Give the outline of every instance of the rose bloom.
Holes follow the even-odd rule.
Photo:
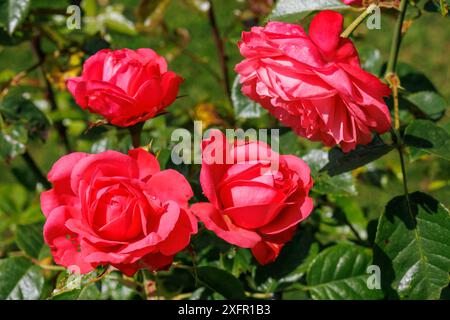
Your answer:
[[[44,239],[49,246],[56,263],[86,273],[99,265],[112,265],[128,275],[132,275],[140,268],[156,270],[168,267],[172,262],[174,255],[185,248],[189,243],[191,235],[197,233],[197,221],[188,208],[188,201],[193,195],[191,187],[183,176],[174,170],[160,171],[159,164],[154,156],[142,149],[133,149],[127,155],[114,151],[108,151],[98,154],[72,153],[59,159],[47,175],[54,188],[41,194],[41,207],[46,219],[44,230]]]
[[[342,2],[348,5],[360,5],[362,4],[362,0],[342,0]]]
[[[299,222],[305,219],[311,213],[313,206],[313,201],[308,195],[313,183],[308,166],[298,157],[291,155],[279,155],[266,144],[258,141],[248,142],[237,141],[230,144],[219,130],[213,130],[209,139],[202,140],[202,166],[200,176],[200,181],[203,192],[209,201],[192,205],[191,209],[194,213],[204,224],[206,228],[214,232],[221,238],[230,243],[243,248],[251,248],[253,254],[260,264],[268,264],[276,259],[285,243],[292,238]]]
[[[176,98],[182,78],[173,72],[167,70],[167,64],[164,58],[156,54],[153,50],[144,48],[136,50],[124,49],[112,51],[108,49],[102,50],[87,59],[83,66],[82,76],[68,79],[67,88],[74,97],[77,104],[93,113],[102,115],[112,124],[123,127],[129,126],[149,119],[164,111],[166,107],[173,103]]]
[[[341,14],[331,11],[322,11],[315,16],[311,23],[308,36],[300,26],[281,22],[270,22],[264,27],[253,27],[250,32],[243,32],[239,45],[240,53],[246,58],[235,67],[239,74],[243,93],[267,109],[284,124],[294,129],[296,133],[314,141],[321,141],[328,146],[340,145],[343,151],[347,152],[355,148],[357,144],[368,144],[372,138],[372,131],[383,133],[389,130],[391,123],[389,111],[383,99],[390,94],[390,89],[376,77],[361,69],[357,51],[350,40],[341,37],[343,18]]]

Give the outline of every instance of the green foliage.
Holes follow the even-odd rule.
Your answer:
[[[375,240],[375,257],[374,262],[380,266],[384,272],[383,282],[385,291],[392,296],[397,294],[399,298],[418,299],[439,299],[442,289],[449,285],[450,259],[450,250],[448,250],[448,240],[450,236],[450,212],[443,205],[433,198],[421,192],[417,192],[409,195],[409,200],[404,196],[395,197],[387,204],[386,209],[380,219]]]
[[[234,112],[236,118],[241,118],[245,119],[252,118],[259,118],[263,112],[261,106],[244,95],[242,94],[241,90],[241,86],[239,82],[239,76],[237,76],[233,82],[232,91],[232,96],[231,96],[233,104]]]
[[[313,299],[324,300],[339,300],[348,299],[352,300],[369,299],[380,299],[384,296],[381,290],[375,288],[371,289],[368,285],[368,279],[370,275],[367,271],[367,267],[371,264],[371,255],[369,250],[353,245],[341,244],[323,250],[311,263],[308,270],[307,283]]]
[[[350,7],[346,5],[341,1],[337,0],[319,0],[315,1],[303,0],[279,0],[277,4],[272,13],[271,18],[274,19],[282,17],[291,16],[295,15],[295,18],[299,19],[313,11],[319,10],[323,10],[344,9]]]
[[[405,131],[405,143],[410,146],[412,159],[416,159],[425,153],[427,153],[438,156],[450,161],[450,136],[448,132],[430,121],[424,120],[416,120],[409,124]]]
[[[210,289],[220,294],[225,298],[230,299],[244,299],[245,295],[243,287],[241,282],[237,280],[234,276],[227,272],[223,270],[212,267],[199,267],[196,271],[198,279],[203,284]]]
[[[36,224],[24,225],[18,225],[16,231],[16,242],[19,248],[24,252],[31,257],[35,258],[39,258],[39,256],[44,245],[43,232],[43,223],[34,223]]]
[[[40,298],[44,282],[44,278],[42,273],[39,268],[30,261],[22,257],[14,257],[0,260],[0,299],[27,300],[35,300]]]
[[[339,148],[335,147],[330,150],[329,155],[329,162],[320,170],[327,171],[330,176],[338,175],[358,168],[372,162],[390,152],[394,147],[386,144],[377,136],[369,145],[360,145],[354,150],[344,154]]]
[[[7,29],[7,30],[10,35],[14,33],[17,28],[25,19],[29,10],[30,6],[31,0],[2,0],[0,3],[0,25]]]

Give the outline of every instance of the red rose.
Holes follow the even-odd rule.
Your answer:
[[[159,165],[155,157],[142,149],[133,149],[126,155],[112,150],[98,154],[72,153],[59,159],[54,165],[47,177],[54,188],[41,194],[41,207],[47,219],[44,228],[44,236],[46,243],[50,246],[55,262],[66,267],[77,266],[82,273],[87,273],[97,266],[110,264],[130,276],[142,267],[154,270],[164,268],[170,265],[175,254],[188,246],[191,234],[197,233],[197,221],[188,208],[188,201],[193,195],[191,187],[183,176],[174,170],[160,171]]]
[[[128,49],[122,49],[113,51],[107,49],[97,52],[84,63],[82,75],[68,80],[67,85],[68,89],[75,98],[77,104],[93,113],[99,114],[106,118],[112,124],[123,127],[128,126],[147,120],[162,112],[164,108],[173,103],[176,98],[180,83],[184,80],[172,71],[167,71],[167,64],[164,58],[157,55],[152,49],[139,49],[135,51]]]
[[[298,134],[314,141],[321,141],[328,146],[340,145],[345,152],[354,149],[357,144],[368,144],[372,138],[372,131],[383,133],[389,130],[391,123],[389,111],[383,99],[390,94],[389,88],[373,75],[361,69],[357,51],[350,40],[340,37],[343,21],[342,15],[332,11],[322,11],[315,16],[310,26],[309,37],[300,26],[281,22],[270,22],[264,27],[253,27],[250,32],[244,32],[239,43],[240,52],[246,59],[236,66],[236,70],[240,75],[243,93],[260,104],[286,125],[293,128]]]
[[[219,237],[232,244],[245,248],[250,248],[260,264],[266,264],[275,260],[284,244],[291,239],[299,222],[303,220],[311,213],[313,206],[312,200],[308,195],[313,183],[308,166],[298,157],[291,155],[279,155],[270,149],[267,144],[260,142],[236,142],[231,145],[220,131],[214,130],[210,139],[203,140],[202,149],[202,165],[200,180],[203,191],[210,203],[196,203],[191,208],[195,215],[205,224],[206,228],[216,233]],[[274,168],[275,161],[278,168]]]

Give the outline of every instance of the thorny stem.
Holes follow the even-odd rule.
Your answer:
[[[353,32],[366,18],[369,15],[378,7],[376,4],[371,4],[367,9],[362,12],[349,26],[342,32],[341,37],[346,38],[348,38]]]
[[[213,3],[211,0],[209,2],[209,8],[208,13],[209,21],[218,52],[220,65],[222,73],[224,89],[228,99],[231,104],[231,90],[230,81],[227,63],[228,63],[228,57],[225,51],[225,47],[224,42],[220,34],[214,12]]]

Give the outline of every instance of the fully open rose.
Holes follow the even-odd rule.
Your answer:
[[[167,64],[164,58],[157,55],[152,49],[140,49],[136,50],[122,49],[113,51],[107,49],[97,52],[84,63],[82,75],[68,80],[67,85],[68,89],[75,98],[77,104],[93,113],[99,114],[106,118],[112,124],[124,127],[149,119],[162,112],[164,108],[173,103],[176,98],[180,83],[184,80],[173,72],[167,70]]]
[[[390,94],[389,88],[376,77],[361,68],[357,52],[351,41],[341,37],[343,18],[341,14],[331,11],[322,11],[315,16],[309,28],[309,35],[298,25],[279,22],[270,22],[264,27],[253,27],[250,32],[243,32],[239,47],[241,54],[246,58],[235,67],[240,76],[243,93],[260,104],[286,125],[293,128],[298,134],[314,141],[321,141],[328,146],[339,144],[345,152],[352,150],[359,144],[368,144],[372,138],[372,131],[383,133],[389,130],[391,123],[389,111],[383,99]]]
[[[245,248],[250,248],[259,263],[266,264],[275,260],[284,244],[292,238],[299,222],[305,219],[311,213],[313,206],[312,200],[308,195],[313,183],[308,166],[298,157],[291,155],[279,155],[271,150],[269,146],[262,142],[239,142],[229,143],[220,131],[213,130],[210,138],[203,141],[202,146],[202,165],[200,180],[203,191],[210,202],[193,204],[192,210],[208,229],[216,233],[219,237],[232,244]]]
[[[72,153],[59,159],[54,165],[47,177],[54,188],[41,194],[41,206],[46,218],[44,229],[45,242],[50,246],[55,262],[72,269],[78,268],[81,273],[89,272],[96,266],[109,264],[119,269],[128,275],[133,275],[140,267],[155,270],[167,267],[172,263],[174,255],[188,245],[191,235],[197,232],[197,221],[188,208],[188,201],[193,195],[191,187],[183,176],[174,170],[160,171],[159,164],[154,156],[142,149],[133,149],[127,155],[114,151],[108,151],[98,154]]]

